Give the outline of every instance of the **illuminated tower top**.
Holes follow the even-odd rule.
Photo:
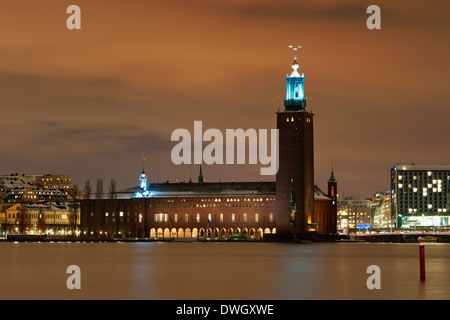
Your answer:
[[[139,180],[139,188],[142,190],[146,191],[147,189],[147,177],[145,172],[144,169],[140,175]]]
[[[139,188],[144,191],[147,191],[147,176],[145,172],[145,158],[143,154],[142,157],[142,173],[140,174],[139,181]]]
[[[140,198],[151,197],[153,193],[149,191],[149,186],[147,183],[147,176],[145,172],[145,160],[146,160],[143,155],[142,158],[142,171],[139,177],[139,187],[138,187],[136,192],[133,197],[136,198]]]
[[[298,73],[299,66],[296,55],[297,51],[302,46],[292,47],[294,46],[289,46],[295,53],[294,57],[294,61],[292,65],[293,72],[285,78],[287,82],[286,96],[284,100],[285,111],[304,111],[306,106],[306,101],[307,99],[304,93],[304,80],[306,79],[303,74]]]

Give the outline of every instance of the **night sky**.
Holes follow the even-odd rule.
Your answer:
[[[81,188],[87,178],[95,185],[96,178],[103,178],[106,186],[113,177],[121,189],[138,185],[142,153],[147,158],[145,165],[150,182],[197,180],[198,165],[173,165],[170,158],[171,150],[176,143],[170,141],[171,132],[179,127],[193,131],[193,120],[202,120],[204,129],[271,129],[276,127],[277,104],[285,95],[285,76],[290,73],[293,54],[288,45],[302,45],[298,58],[300,72],[306,75],[305,90],[315,115],[315,181],[325,190],[333,162],[340,195],[365,197],[390,188],[390,168],[399,163],[414,164],[450,164],[449,132],[450,6],[449,0],[423,1],[282,1],[254,0],[166,1],[132,0],[122,1],[78,0],[72,1],[4,1],[0,6],[0,105],[1,111],[0,174],[68,174]],[[259,164],[249,166],[203,165],[205,181],[260,181]],[[375,3],[381,7],[381,30],[368,30],[366,7]],[[66,9],[71,3],[81,7],[81,30],[68,30]]]

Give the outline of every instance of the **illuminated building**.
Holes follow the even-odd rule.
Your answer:
[[[373,221],[372,223],[374,228],[386,228],[395,227],[394,219],[393,221],[392,216],[392,212],[391,207],[392,209],[391,198],[391,191],[380,193],[375,194],[372,198],[372,213]]]
[[[17,203],[3,208],[0,212],[0,235],[4,236],[8,234],[19,234],[20,224],[25,223],[25,228],[24,232],[27,234],[33,234],[44,233],[54,235],[66,235],[71,234],[72,230],[71,219],[71,214],[76,221],[76,225],[80,223],[80,213],[71,211],[71,210],[67,205],[54,203],[38,204],[19,204]],[[27,216],[26,222],[19,219],[18,213],[22,210]]]
[[[41,176],[36,179],[36,183],[40,185],[45,189],[50,189],[54,190],[58,189],[63,190],[68,190],[73,189],[73,185],[72,180],[70,176],[64,175],[52,175],[48,174],[48,175]]]
[[[57,190],[46,190],[40,189],[29,188],[25,189],[15,189],[11,191],[6,195],[5,200],[8,202],[21,203],[40,202],[59,201],[64,202],[68,201],[68,197],[65,191]]]
[[[67,200],[69,193],[73,191],[73,184],[70,176],[64,175],[31,175],[23,174],[21,175],[15,174],[9,175],[0,175],[0,195],[5,197],[6,201],[13,202],[27,202],[50,201],[63,201]]]
[[[371,210],[372,200],[357,200],[352,197],[345,197],[345,200],[338,200],[337,215],[337,229],[343,232],[343,233],[347,233],[351,230],[367,230],[372,227],[371,214]]]
[[[250,238],[260,238],[264,235],[270,234],[285,239],[297,238],[301,239],[309,234],[336,235],[337,183],[333,171],[328,182],[328,194],[324,193],[314,182],[313,112],[306,109],[306,97],[304,93],[304,75],[298,72],[299,67],[296,57],[292,65],[293,72],[286,77],[286,97],[284,101],[284,110],[276,113],[279,136],[279,168],[275,182],[231,182],[205,183],[201,166],[198,183],[147,183],[147,175],[143,169],[140,175],[139,186],[118,192],[115,199],[86,199],[81,202],[81,232],[83,236],[91,237],[188,238],[197,237],[226,238],[235,233],[243,234]]]
[[[403,228],[448,226],[450,213],[448,209],[448,194],[450,191],[450,165],[403,165],[399,164],[391,169],[392,212],[397,222],[397,226]]]

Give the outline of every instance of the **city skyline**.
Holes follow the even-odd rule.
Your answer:
[[[304,1],[300,2],[238,1],[157,3],[136,1],[117,3],[77,1],[82,13],[82,30],[70,31],[65,26],[67,3],[3,4],[5,16],[0,23],[4,36],[1,45],[3,59],[0,63],[0,103],[3,113],[3,128],[9,137],[0,143],[3,151],[0,174],[18,173],[67,174],[83,189],[85,179],[116,179],[119,189],[136,186],[141,168],[141,155],[145,154],[149,182],[196,180],[199,165],[172,165],[169,154],[175,143],[170,141],[170,133],[179,127],[193,131],[193,121],[202,120],[206,128],[272,129],[276,127],[276,112],[285,95],[285,75],[290,72],[293,55],[287,45],[303,45],[298,54],[299,72],[306,75],[305,92],[315,115],[315,182],[324,187],[333,167],[342,194],[364,197],[390,188],[390,169],[398,163],[450,164],[445,135],[450,112],[445,104],[450,95],[445,86],[450,65],[448,61],[449,46],[445,39],[450,23],[445,16],[450,4],[439,0],[431,7],[424,3],[411,5],[405,1],[379,4],[382,11],[382,30],[367,30],[367,4],[348,0],[339,3]],[[260,181],[259,166],[208,165],[203,164],[205,181]]]

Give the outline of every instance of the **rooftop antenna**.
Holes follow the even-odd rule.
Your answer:
[[[145,169],[144,171],[145,167],[145,162],[146,158],[145,157],[143,153],[141,159],[142,157],[142,172],[145,172]]]
[[[293,50],[294,52],[294,58],[296,61],[297,57],[296,55],[298,50],[298,49],[302,48],[301,46],[297,46],[289,45],[289,48]]]

